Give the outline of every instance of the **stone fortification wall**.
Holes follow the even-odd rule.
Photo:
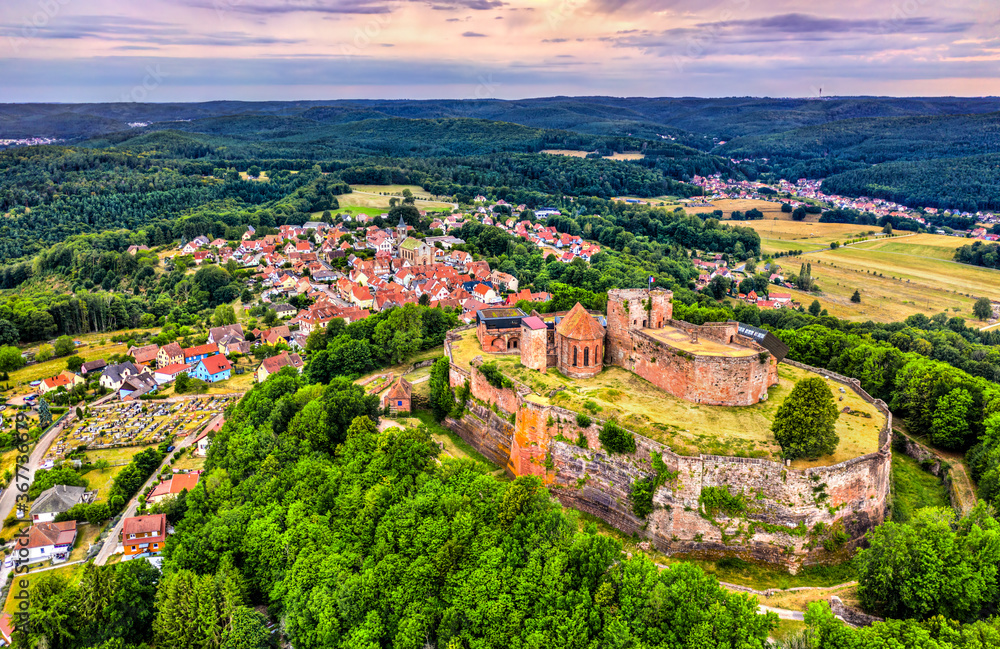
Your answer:
[[[637,449],[633,454],[610,454],[599,445],[600,421],[580,429],[575,412],[537,402],[526,385],[498,388],[489,384],[477,369],[475,360],[468,372],[452,363],[452,385],[464,384],[467,373],[473,391],[462,419],[446,419],[446,425],[511,475],[538,475],[565,505],[590,513],[626,532],[647,538],[664,553],[698,553],[702,555],[733,555],[785,565],[792,569],[824,558],[823,542],[842,529],[847,535],[849,546],[857,543],[868,529],[884,521],[890,481],[890,446],[891,414],[883,402],[873,399],[852,379],[793,363],[850,386],[888,418],[880,435],[878,451],[832,466],[797,470],[770,460],[705,455],[685,457],[650,439],[635,434]],[[654,512],[644,519],[633,515],[630,496],[635,481],[654,476],[650,453],[659,455],[671,475],[653,494]],[[743,497],[743,510],[708,512],[703,505],[703,495],[718,488]],[[576,443],[581,436],[586,439],[586,449]]]
[[[695,356],[639,331],[631,331],[632,350],[623,367],[634,372],[660,388],[680,398],[697,403],[713,405],[751,405],[767,399],[767,388],[777,382],[777,364],[774,358],[761,349],[763,355],[737,357]]]

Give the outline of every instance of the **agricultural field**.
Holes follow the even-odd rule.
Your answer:
[[[724,214],[724,220],[728,220],[733,211],[745,212],[755,208],[764,214],[763,222],[775,220],[792,222],[791,213],[785,213],[781,211],[781,203],[776,201],[769,201],[754,199],[715,199],[709,201],[713,207],[697,208],[692,208],[692,211],[703,212],[709,212],[717,210],[722,210]],[[810,214],[802,223],[818,221],[819,215]],[[691,200],[697,200],[696,196]],[[754,221],[759,224],[762,221]]]
[[[854,224],[822,223],[804,221],[776,220],[767,216],[764,220],[748,221],[726,221],[730,225],[748,227],[756,231],[761,238],[761,250],[765,254],[793,251],[810,251],[828,248],[831,242],[858,238],[866,236],[881,236],[881,230],[875,226],[867,226]]]
[[[645,158],[644,154],[638,151],[627,151],[625,152],[616,152],[609,156],[603,156],[604,159],[619,160],[619,161],[638,160]],[[593,152],[586,151],[559,149],[549,149],[547,150],[542,150],[541,153],[552,155],[556,155],[572,157],[585,158],[588,154]]]
[[[502,371],[533,390],[528,399],[544,405],[550,404],[585,414],[601,420],[614,417],[629,429],[665,444],[677,453],[685,455],[710,454],[778,459],[780,450],[771,431],[771,425],[778,408],[791,391],[797,381],[813,374],[784,364],[779,365],[779,385],[771,388],[766,401],[748,407],[725,407],[696,404],[675,397],[636,375],[618,367],[607,367],[596,377],[589,379],[568,379],[552,367],[545,374],[523,367],[518,356],[498,356],[482,355],[474,330],[468,330],[453,346],[453,357],[456,364],[466,363],[479,354],[496,362]],[[869,453],[877,451],[879,432],[884,422],[882,415],[853,391],[840,392],[841,385],[832,381],[826,381],[837,399],[838,410],[848,405],[857,415],[843,414],[837,419],[836,429],[841,441],[833,455],[814,460],[798,459],[790,465],[796,469],[831,465]],[[547,396],[557,388],[564,388],[551,397]]]
[[[942,312],[972,320],[972,305],[977,297],[983,296],[1000,301],[1000,271],[950,262],[952,251],[968,240],[936,235],[922,234],[868,242],[812,254],[778,259],[786,272],[798,272],[802,263],[812,263],[812,275],[823,293],[818,296],[793,291],[794,299],[806,305],[816,298],[834,316],[857,320],[898,321],[916,313],[923,313],[929,316]],[[856,288],[860,291],[862,302],[853,304],[849,299]]]
[[[401,199],[403,190],[408,188],[416,199],[415,206],[419,209],[425,210],[442,209],[451,209],[454,205],[450,202],[441,202],[420,187],[413,185],[352,185],[352,193],[337,196],[341,209],[355,211],[355,208],[365,208],[373,210],[377,215],[389,210],[389,200],[394,197]]]

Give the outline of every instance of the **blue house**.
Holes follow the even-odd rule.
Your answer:
[[[211,383],[230,379],[232,367],[228,359],[224,355],[216,354],[216,355],[201,359],[189,374],[190,377],[195,378]]]

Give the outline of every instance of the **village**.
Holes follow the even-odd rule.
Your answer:
[[[822,190],[823,179],[798,179],[795,183],[782,179],[776,184],[723,178],[721,173],[706,177],[695,175],[691,182],[704,189],[704,196],[682,201],[693,207],[712,208],[711,200],[747,199],[775,201],[776,193],[789,194],[798,198],[782,199],[793,208],[808,204],[806,200],[818,201],[837,209],[850,209],[873,214],[878,218],[886,216],[909,219],[927,227],[929,222],[920,214],[952,216],[973,219],[979,224],[993,225],[1000,224],[1000,216],[990,211],[969,212],[942,210],[933,207],[911,208],[889,200],[865,197],[851,197],[834,194],[826,194]],[[952,231],[952,235],[990,241],[1000,241],[1000,235],[989,233],[985,227],[977,227],[969,231]],[[943,229],[936,234],[947,234]]]

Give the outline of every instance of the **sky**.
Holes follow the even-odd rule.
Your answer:
[[[813,97],[822,95],[961,96],[1000,95],[1000,2],[993,0],[174,0],[0,0],[0,102],[141,102],[382,98],[518,98],[560,95]]]

